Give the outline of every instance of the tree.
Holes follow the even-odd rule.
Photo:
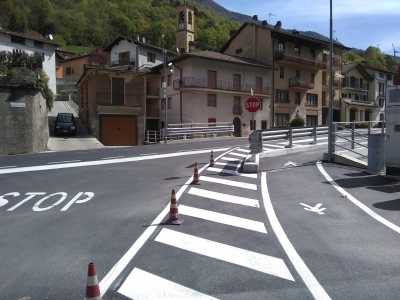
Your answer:
[[[109,67],[110,59],[110,53],[108,52],[103,51],[103,47],[99,46],[92,50],[88,57],[88,65],[89,67],[102,68],[107,68]]]
[[[342,61],[343,63],[348,62],[352,63],[353,62],[360,62],[364,60],[361,56],[351,51],[349,51],[342,55]]]
[[[400,62],[397,66],[397,67],[395,71],[395,73],[393,77],[393,84],[397,86],[400,85]]]
[[[366,65],[369,67],[375,68],[383,70],[387,70],[386,60],[384,55],[379,48],[380,47],[369,46],[366,50],[364,54],[364,58],[366,62]]]

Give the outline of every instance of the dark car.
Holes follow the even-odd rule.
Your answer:
[[[76,134],[76,122],[73,114],[69,113],[58,113],[56,119],[53,121],[55,122],[54,133],[55,135],[62,134],[71,134],[75,136]]]

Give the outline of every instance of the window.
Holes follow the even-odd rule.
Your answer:
[[[314,59],[315,55],[315,49],[311,48],[310,49],[310,54]]]
[[[147,61],[150,62],[155,63],[155,59],[156,57],[155,53],[148,52]]]
[[[124,79],[122,78],[112,78],[112,105],[124,105]]]
[[[363,99],[364,102],[367,101],[366,96],[367,95],[363,95],[362,99]]]
[[[357,121],[355,119],[356,111],[353,109],[351,109],[350,112],[350,121],[349,119],[350,122],[355,121]]]
[[[326,106],[326,92],[324,91],[322,91],[322,105],[325,106]]]
[[[301,45],[297,44],[295,46],[295,53],[298,55],[300,55],[300,46]]]
[[[300,99],[300,92],[295,92],[295,104],[300,104],[301,100]]]
[[[161,99],[161,110],[165,110],[165,99]]]
[[[287,114],[276,114],[275,116],[275,120],[276,126],[284,126],[289,124],[289,115]]]
[[[362,90],[363,86],[363,80],[361,77],[359,82],[360,86],[359,88],[361,88]]]
[[[300,70],[296,70],[296,77],[299,78],[300,76]]]
[[[364,121],[370,121],[370,111],[365,111],[364,114]]]
[[[385,96],[385,84],[383,83],[379,83],[379,96]]]
[[[359,95],[357,94],[355,94],[355,100],[360,100]]]
[[[216,107],[217,105],[217,103],[216,94],[207,94],[207,106],[211,106]]]
[[[306,125],[309,126],[314,126],[318,125],[317,118],[317,116],[311,116],[307,115],[306,118]]]
[[[279,41],[278,50],[280,51],[284,51],[285,47],[285,45],[284,41]]]
[[[130,56],[130,52],[128,51],[124,52],[121,52],[117,55],[119,55],[119,64],[120,66],[129,65]]]
[[[242,48],[238,48],[240,49],[236,49],[235,53],[236,51],[236,54],[238,54],[242,53]]]
[[[172,99],[170,96],[168,99],[168,109],[172,109]]]
[[[72,68],[71,67],[67,67],[66,70],[66,75],[71,75],[72,73]]]
[[[266,130],[267,128],[267,121],[266,120],[262,120],[261,123],[261,128],[262,130]]]
[[[322,72],[322,85],[328,85],[327,80],[327,76],[326,72]]]
[[[192,14],[190,11],[188,14],[188,24],[192,25]]]
[[[276,102],[290,103],[289,102],[289,95],[288,91],[276,91]]]
[[[13,43],[25,45],[25,38],[20,37],[16,36],[11,36],[11,42]]]
[[[185,15],[184,12],[180,12],[179,15],[179,23],[184,23],[185,19]]]
[[[379,73],[379,77],[382,78],[384,78],[384,74],[383,73]]]
[[[39,48],[43,49],[43,42],[38,41],[34,41],[34,46],[35,48]]]
[[[379,105],[381,108],[385,106],[385,100],[381,98],[379,100]]]
[[[315,75],[314,73],[311,73],[311,77],[310,78],[312,83],[314,83]]]
[[[208,88],[214,88],[214,90],[217,86],[217,72],[215,71],[208,70],[207,72]]]
[[[165,78],[163,75],[161,78],[161,88],[164,88],[163,83],[165,82]]]
[[[250,120],[250,130],[256,130],[256,120],[252,121],[254,120]]]
[[[233,74],[233,90],[238,91],[242,90],[241,89],[241,75],[239,74]]]
[[[284,68],[282,67],[280,67],[280,78],[282,78],[283,80],[284,76]]]
[[[171,86],[172,79],[172,75],[170,73],[167,77],[167,85],[170,86]]]
[[[306,105],[314,106],[318,106],[318,95],[316,94],[306,94]]]
[[[263,87],[263,78],[261,77],[256,77],[255,92],[256,93],[262,93]]]

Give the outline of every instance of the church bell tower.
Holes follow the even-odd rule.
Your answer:
[[[184,0],[184,3],[175,7],[177,16],[176,23],[176,46],[181,54],[191,52],[191,48],[193,48],[194,44],[194,7],[188,4]]]

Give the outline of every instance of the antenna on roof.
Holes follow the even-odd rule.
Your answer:
[[[270,17],[273,16],[277,16],[271,12],[269,14],[269,19],[268,23],[270,23]]]

